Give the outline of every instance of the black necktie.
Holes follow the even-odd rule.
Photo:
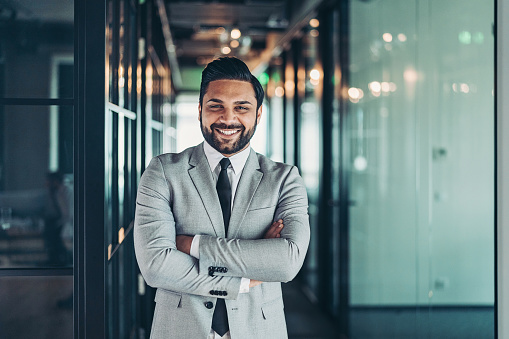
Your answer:
[[[229,158],[223,158],[220,162],[221,168],[216,187],[223,215],[225,230],[225,234],[227,234],[231,211],[231,199],[232,195],[231,188],[227,172],[230,162]],[[212,322],[212,329],[222,337],[229,329],[226,307],[224,299],[218,298],[216,303],[216,307],[214,311]]]
[[[216,188],[221,206],[225,228],[225,235],[227,234],[231,211],[231,199],[232,195],[230,183],[227,172],[227,168],[228,168],[230,164],[230,160],[228,158],[224,158],[220,161],[221,169],[216,186]]]

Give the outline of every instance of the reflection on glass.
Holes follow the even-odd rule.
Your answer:
[[[58,81],[60,74],[59,65],[63,64],[72,66],[74,49],[73,38],[74,30],[73,26],[74,12],[73,1],[8,1],[1,4],[0,27],[0,69],[0,96],[10,98],[72,98],[72,72],[70,83]],[[66,87],[70,87],[71,91],[61,91]]]
[[[349,180],[350,281],[351,333],[353,338],[373,337],[490,338],[494,336],[493,310],[494,298],[494,143],[493,62],[494,40],[491,32],[493,21],[493,3],[479,0],[457,1],[426,0],[401,2],[393,1],[374,2],[350,1],[350,53],[348,102]]]
[[[72,265],[73,221],[73,176],[72,161],[73,157],[72,108],[66,107],[26,106],[1,106],[0,113],[4,122],[1,128],[0,140],[4,153],[0,160],[0,268],[25,267],[42,267],[68,266]]]
[[[306,34],[302,39],[302,59],[297,72],[298,80],[297,88],[303,99],[299,108],[299,123],[300,127],[299,136],[299,169],[307,189],[309,201],[309,213],[311,236],[305,267],[308,274],[306,275],[307,283],[316,297],[320,294],[318,283],[318,218],[320,163],[320,138],[317,137],[321,134],[320,121],[320,114],[321,108],[320,104],[321,90],[320,84],[321,72],[318,68],[318,38]]]
[[[0,338],[15,338],[19,339],[38,338],[73,338],[73,277],[0,277],[0,323]]]

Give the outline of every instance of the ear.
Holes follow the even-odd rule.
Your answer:
[[[199,114],[198,116],[198,120],[201,121],[201,115],[202,111],[201,104],[198,105],[198,110]]]
[[[261,105],[258,110],[257,112],[256,123],[259,124],[262,114],[262,108],[263,106]]]

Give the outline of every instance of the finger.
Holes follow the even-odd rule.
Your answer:
[[[279,233],[281,228],[283,224],[282,225],[282,220],[277,220],[279,221],[274,222],[269,229],[269,231],[268,232],[271,237],[275,237],[275,235]]]
[[[278,222],[273,223],[270,227],[269,227],[264,236],[264,238],[271,238],[275,228],[278,224]]]
[[[282,220],[278,220],[271,225],[267,231],[264,237],[265,238],[267,239],[274,238],[280,233],[284,225],[283,226]]]

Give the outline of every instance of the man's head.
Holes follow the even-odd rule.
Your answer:
[[[264,92],[260,83],[251,73],[246,65],[240,59],[224,57],[213,61],[203,70],[200,91],[199,118],[202,132],[206,141],[223,155],[230,156],[244,150],[249,144],[261,116]]]

